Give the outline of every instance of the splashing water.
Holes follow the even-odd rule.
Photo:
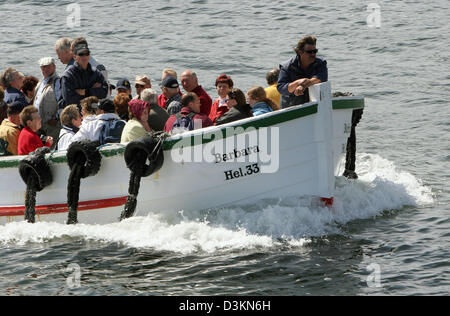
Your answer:
[[[269,248],[284,245],[291,247],[299,247],[308,242],[308,238],[340,233],[339,225],[357,219],[369,218],[381,215],[385,210],[400,209],[404,206],[424,205],[433,202],[432,191],[411,174],[397,170],[393,163],[377,155],[359,154],[357,163],[359,178],[356,182],[339,176],[336,182],[335,202],[332,208],[315,205],[313,198],[292,197],[287,199],[262,201],[254,205],[191,212],[175,211],[162,214],[151,214],[145,217],[135,217],[122,222],[105,225],[89,225],[81,224],[70,226],[54,223],[42,223],[30,224],[23,222],[8,224],[0,227],[0,243],[7,246],[13,244],[24,245],[28,243],[41,243],[69,239],[93,240],[108,243],[117,243],[134,248],[152,248],[158,251],[171,251],[186,254],[200,251],[209,253],[258,248]]]

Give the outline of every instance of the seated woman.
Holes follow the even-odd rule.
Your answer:
[[[126,143],[134,140],[138,138],[146,135],[151,130],[148,122],[148,118],[150,110],[150,104],[144,101],[138,99],[134,99],[129,102],[129,120],[126,124],[123,130],[121,138],[121,143]]]
[[[226,103],[229,110],[223,115],[217,118],[215,125],[219,125],[224,124],[253,116],[252,110],[250,106],[246,103],[246,99],[244,93],[239,89],[235,88],[230,92],[228,94],[228,99]]]
[[[211,107],[209,117],[212,122],[215,123],[217,119],[226,113],[229,109],[227,105],[228,93],[232,91],[234,83],[230,77],[225,74],[221,74],[216,80],[215,84],[218,94],[218,98],[214,102]]]
[[[64,109],[61,113],[60,121],[61,121],[62,128],[60,132],[57,148],[59,150],[67,150],[71,142],[70,141],[75,134],[79,129],[82,123],[82,119],[78,109],[77,105],[73,104],[66,107]]]
[[[20,133],[18,141],[18,155],[27,155],[32,152],[39,148],[44,146],[43,142],[37,133],[37,131],[41,128],[42,122],[38,112],[38,109],[31,105],[24,108],[20,114],[21,123],[24,127]],[[53,143],[53,138],[50,136],[46,136],[46,141],[45,146],[50,148]]]
[[[276,107],[271,100],[267,98],[266,93],[263,87],[256,86],[247,91],[248,102],[252,108],[253,115],[256,116],[267,113],[272,112],[275,107],[276,109]]]

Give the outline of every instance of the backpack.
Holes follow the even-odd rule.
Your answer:
[[[189,131],[194,130],[194,121],[193,119],[196,114],[195,112],[192,112],[187,115],[183,116],[179,113],[175,114],[176,116],[176,120],[173,125],[172,130],[176,130]]]
[[[5,140],[0,138],[0,157],[3,156],[8,156],[12,155],[11,153],[7,151],[7,148],[9,145],[8,141]]]
[[[114,119],[115,118],[107,120],[101,119],[103,121],[99,137],[99,141],[101,145],[108,143],[120,143],[122,132],[126,123],[122,120]]]

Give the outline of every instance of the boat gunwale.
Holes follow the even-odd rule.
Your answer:
[[[206,144],[216,139],[209,137],[221,132],[223,138],[234,136],[247,131],[244,130],[250,127],[259,128],[268,127],[300,118],[311,115],[316,114],[318,110],[318,102],[310,102],[305,104],[294,106],[254,117],[244,119],[217,126],[213,126],[188,132],[181,135],[174,135],[166,139],[163,144],[163,151],[173,150],[181,141],[190,137],[191,141],[191,146],[195,145],[195,140],[201,136],[202,144]],[[360,96],[351,96],[347,97],[342,97],[332,98],[333,106],[333,110],[346,109],[355,109],[364,108],[364,97]],[[110,144],[102,146],[99,150],[103,157],[111,157],[125,153],[126,144]],[[19,163],[25,156],[10,156],[8,157],[0,157],[0,169],[15,168],[19,167]],[[47,160],[50,164],[67,163],[67,160],[65,151],[55,151],[45,156]],[[237,127],[243,127],[230,134],[229,129]],[[182,146],[187,145],[184,141]]]

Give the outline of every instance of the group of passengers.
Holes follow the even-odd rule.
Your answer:
[[[195,72],[187,70],[181,74],[179,83],[177,73],[172,69],[163,69],[160,95],[153,89],[149,75],[137,75],[134,81],[135,95],[133,96],[131,82],[125,78],[119,80],[115,86],[108,81],[108,70],[92,57],[87,41],[83,37],[72,40],[63,37],[55,43],[55,51],[60,61],[67,66],[60,78],[56,72],[56,63],[52,57],[41,58],[38,62],[42,73],[42,81],[30,75],[26,77],[14,68],[9,67],[0,76],[0,155],[27,155],[40,147],[45,146],[60,150],[66,150],[73,142],[86,139],[104,144],[109,143],[128,142],[154,131],[163,131],[172,133],[228,123],[234,121],[279,110],[282,98],[279,92],[286,90],[291,97],[302,96],[305,89],[312,84],[313,79],[294,80],[289,82],[282,81],[288,78],[291,65],[281,66],[268,72],[266,77],[268,88],[256,86],[248,90],[246,94],[235,86],[230,76],[222,74],[216,78],[215,85],[218,95],[214,102],[199,83]],[[113,89],[117,91],[116,96],[111,98]],[[294,104],[281,104],[281,108]],[[302,59],[297,62],[303,66]]]

